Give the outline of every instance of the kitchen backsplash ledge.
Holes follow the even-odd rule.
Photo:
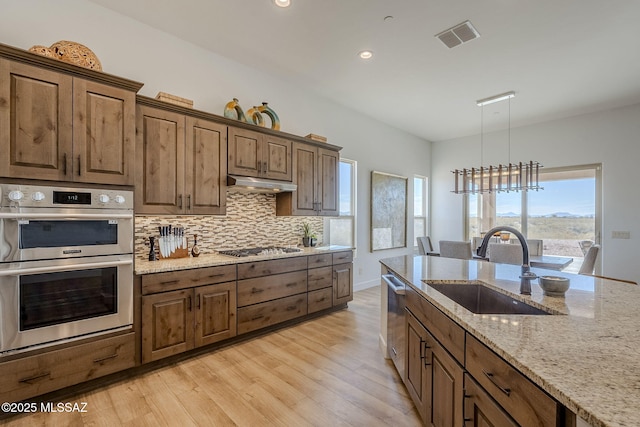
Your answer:
[[[276,216],[276,196],[272,194],[229,192],[227,194],[227,214],[223,216],[209,215],[161,216],[135,216],[135,250],[136,258],[147,259],[149,248],[149,236],[159,237],[158,226],[165,225],[184,227],[190,248],[192,246],[194,233],[198,235],[198,244],[202,253],[207,254],[218,250],[262,246],[286,246],[302,244],[302,223],[309,222],[320,243],[323,238],[323,217]]]

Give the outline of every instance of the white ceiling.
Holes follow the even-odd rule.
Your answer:
[[[291,0],[291,8],[277,8],[270,0],[90,0],[96,3],[241,63],[266,71],[376,119],[431,141],[437,141],[480,133],[480,113],[475,100],[512,90],[517,93],[511,104],[511,126],[515,127],[640,102],[640,0]],[[446,48],[434,35],[468,19],[480,33],[481,37],[452,49]],[[359,60],[357,53],[364,49],[373,50],[374,58],[368,61]]]

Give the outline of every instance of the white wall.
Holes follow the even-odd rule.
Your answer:
[[[292,86],[283,80],[206,51],[146,25],[86,1],[78,0],[0,0],[0,43],[26,49],[34,45],[49,45],[59,40],[71,40],[84,44],[93,50],[100,60],[105,72],[145,83],[140,93],[154,98],[159,90],[194,100],[194,108],[222,115],[226,103],[236,96],[245,110],[265,100],[278,113],[283,131],[299,135],[314,133],[328,137],[330,143],[344,147],[341,156],[358,161],[358,195],[357,256],[354,275],[356,289],[379,282],[379,268],[378,259],[411,251],[408,249],[369,253],[369,178],[371,169],[408,176],[415,174],[430,176],[430,143],[369,118],[311,93],[302,88]],[[412,242],[412,227],[409,227],[408,241]],[[408,212],[412,212],[411,200]]]
[[[511,161],[537,160],[547,167],[602,163],[602,186],[603,202],[602,225],[602,253],[603,275],[640,282],[640,254],[638,245],[640,241],[640,190],[634,172],[640,158],[640,104],[631,106],[513,129],[511,133]],[[462,196],[450,192],[453,188],[452,169],[479,166],[479,146],[480,136],[476,136],[432,143],[432,179],[435,184],[432,188],[432,234],[434,241],[445,239],[461,240],[463,236]],[[495,163],[507,163],[499,145],[484,150],[484,164]],[[630,231],[632,239],[624,240],[611,238],[612,231]],[[460,213],[452,216],[451,211]]]

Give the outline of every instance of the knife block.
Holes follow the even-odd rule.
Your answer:
[[[177,259],[182,258],[189,257],[189,251],[188,240],[185,236],[183,243],[184,248],[177,248],[166,257],[162,255],[161,251],[158,251],[158,259],[162,260],[163,259]]]

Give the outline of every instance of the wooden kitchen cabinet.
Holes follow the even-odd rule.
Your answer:
[[[307,257],[296,257],[276,260],[270,260],[239,264],[238,269],[238,334],[244,333],[259,329],[307,315]]]
[[[292,181],[292,141],[267,134],[241,128],[229,127],[229,139],[228,168],[229,174],[287,181]]]
[[[96,80],[87,79],[46,67],[40,67],[0,58],[0,141],[0,174],[5,177],[122,185],[133,185],[135,121],[135,92],[140,88],[121,87],[96,81],[101,77],[106,81],[116,84],[119,79],[95,72]]]
[[[142,363],[146,363],[236,336],[236,282],[223,280],[235,279],[235,266],[222,266],[174,272],[151,274],[142,277],[142,307],[141,311],[142,351]],[[164,288],[166,292],[158,292]]]
[[[135,332],[128,333],[88,340],[69,346],[60,346],[56,349],[14,359],[0,364],[0,400],[4,402],[16,402],[76,384],[130,368],[135,365]]]
[[[227,136],[227,126],[199,117],[191,116],[173,106],[169,107],[160,102],[139,97],[137,111],[137,125],[136,154],[137,158],[135,210],[137,214],[226,214]]]
[[[468,336],[466,346],[466,368],[469,373],[486,392],[520,425],[530,425],[551,427],[556,426],[562,410],[561,405],[541,389],[473,336]]]
[[[277,202],[276,211],[277,215],[328,216],[337,216],[339,212],[338,198],[339,172],[339,152],[296,141],[293,147],[293,181],[297,186],[297,191],[277,194]]]
[[[333,305],[336,306],[345,304],[353,299],[353,252],[351,251],[332,253],[333,271]]]
[[[422,418],[428,426],[441,427],[457,427],[463,425],[464,370],[449,354],[417,319],[409,310],[407,314],[407,326],[406,330],[407,348],[405,379],[405,384]]]
[[[465,426],[482,427],[517,427],[518,425],[512,419],[473,379],[470,375],[466,374],[464,376],[465,387],[464,410],[464,416]]]
[[[333,307],[333,277],[332,254],[322,254],[320,255],[312,255],[308,257],[308,263],[309,267],[308,274],[308,313],[312,313]]]

